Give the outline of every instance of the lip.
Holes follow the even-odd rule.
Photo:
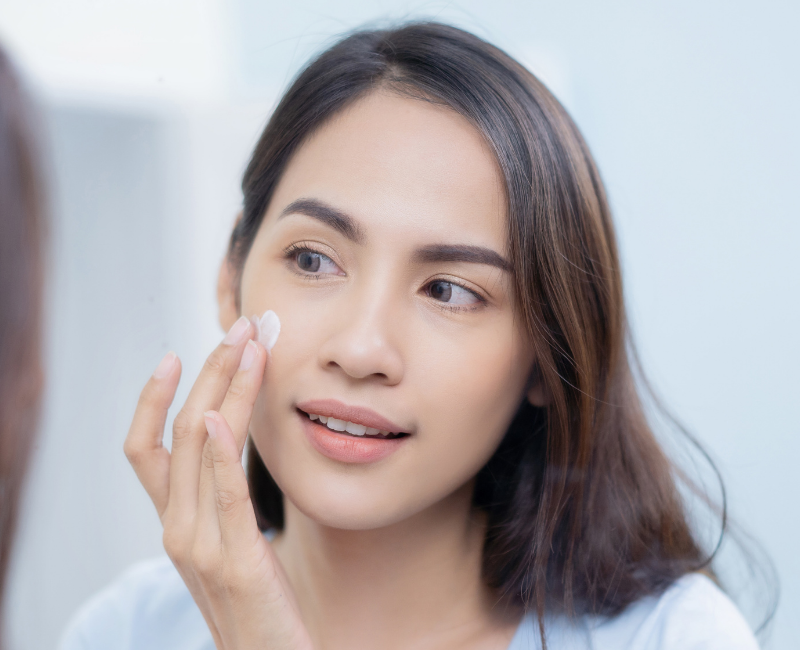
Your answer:
[[[367,438],[333,431],[317,421],[313,421],[300,411],[326,416],[396,433],[411,433],[368,408],[347,405],[337,400],[327,399],[325,400],[311,400],[297,404],[297,414],[307,438],[316,451],[332,460],[352,464],[365,464],[379,461],[389,456],[399,449],[411,437],[407,435],[395,438]]]
[[[363,407],[349,405],[334,399],[320,399],[302,402],[295,405],[302,411],[350,422],[381,430],[397,433],[412,433],[370,409]]]

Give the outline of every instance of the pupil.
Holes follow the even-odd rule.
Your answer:
[[[320,266],[320,256],[314,253],[305,251],[300,253],[297,258],[297,261],[300,268],[306,271],[314,272],[318,270]]]
[[[433,283],[431,288],[431,292],[434,297],[445,302],[449,302],[452,292],[452,288],[450,283],[440,281]]]

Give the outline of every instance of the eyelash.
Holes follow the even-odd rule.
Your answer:
[[[487,300],[476,292],[460,283],[447,279],[434,278],[424,286],[428,287],[435,282],[445,282],[469,292],[476,298],[478,302],[471,306],[458,306],[452,305],[439,301],[435,301],[440,308],[453,312],[467,312],[474,311],[482,307],[486,304]],[[284,256],[287,261],[292,261],[298,253],[307,252],[325,256],[333,261],[331,257],[325,253],[305,243],[302,242],[291,245],[284,250]],[[296,274],[305,279],[314,280],[319,280],[323,278],[323,275],[310,273],[299,270],[293,267],[292,269]]]

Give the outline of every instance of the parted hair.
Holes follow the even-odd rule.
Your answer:
[[[548,611],[615,615],[640,597],[661,592],[683,574],[708,567],[709,558],[692,532],[674,477],[674,467],[657,442],[647,418],[634,375],[616,239],[603,183],[583,137],[563,107],[534,75],[501,50],[467,32],[439,23],[415,22],[388,29],[353,32],[319,55],[297,76],[271,116],[243,177],[244,210],[230,240],[229,261],[239,273],[286,165],[303,141],[327,120],[359,98],[379,88],[443,105],[468,119],[491,147],[503,176],[507,210],[507,245],[513,269],[518,316],[535,347],[537,380],[542,381],[550,400],[545,408],[522,402],[501,444],[476,479],[474,506],[486,512],[488,524],[483,552],[483,579],[503,598],[537,614],[541,625]],[[282,529],[284,522],[283,497],[251,442],[249,446],[248,479],[260,527]]]

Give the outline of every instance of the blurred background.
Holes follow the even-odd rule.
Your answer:
[[[0,38],[17,60],[39,105],[43,146],[48,156],[54,218],[47,317],[48,383],[41,433],[27,493],[8,596],[9,642],[16,650],[51,650],[74,609],[133,562],[161,553],[160,526],[153,508],[123,456],[122,445],[140,389],[164,353],[173,348],[184,361],[184,379],[175,403],[181,404],[206,355],[221,337],[215,302],[216,275],[240,201],[239,181],[249,153],[279,96],[307,58],[353,27],[414,18],[433,18],[462,26],[502,47],[540,75],[571,112],[588,141],[607,184],[619,231],[631,320],[645,369],[666,403],[706,446],[726,481],[731,515],[760,542],[775,564],[782,583],[781,599],[767,648],[793,648],[800,637],[800,512],[795,502],[800,494],[800,372],[800,255],[800,155],[800,4],[793,0],[560,1],[418,2],[379,0],[293,0],[0,0]]]

